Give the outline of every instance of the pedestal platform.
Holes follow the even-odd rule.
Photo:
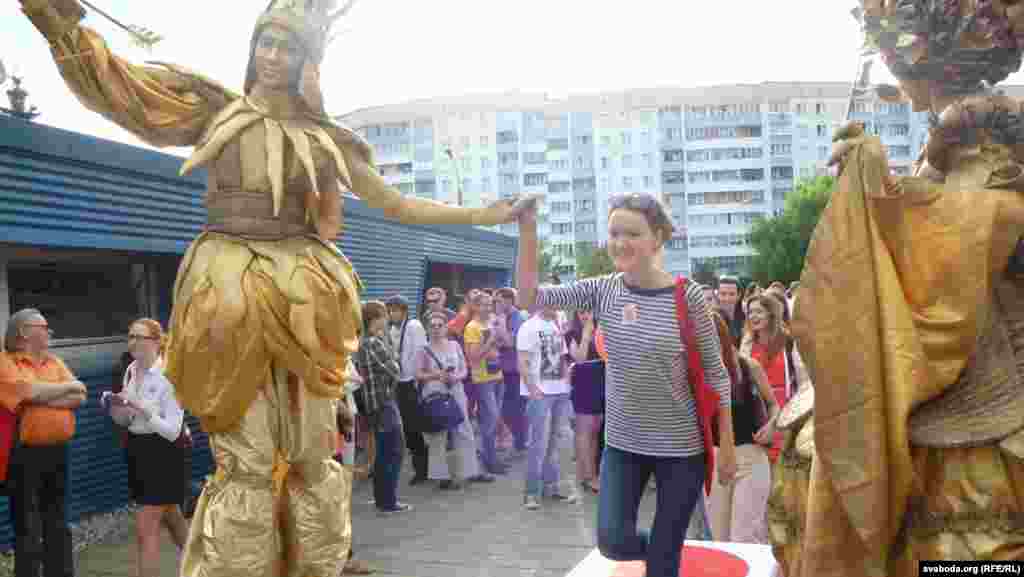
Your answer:
[[[770,546],[740,543],[697,541],[685,541],[680,572],[680,577],[781,577]],[[595,549],[570,572],[566,577],[644,577],[644,562],[618,562],[607,559]]]

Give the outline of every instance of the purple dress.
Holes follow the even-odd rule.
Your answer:
[[[598,353],[592,339],[589,349],[586,363],[574,363],[571,370],[571,398],[575,412],[579,414],[600,415],[604,413],[605,407],[605,366]],[[564,336],[569,347],[572,342],[579,342],[582,333],[576,331],[571,331]]]

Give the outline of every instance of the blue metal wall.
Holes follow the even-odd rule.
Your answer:
[[[0,116],[0,242],[52,250],[83,248],[139,253],[137,263],[152,262],[155,255],[181,255],[204,225],[205,172],[182,178],[177,176],[181,158]],[[428,262],[443,262],[492,271],[497,278],[510,279],[517,242],[511,237],[465,227],[411,226],[390,221],[358,199],[345,198],[344,233],[338,242],[365,282],[367,298],[380,298],[397,292],[418,303],[421,297]],[[109,340],[57,350],[90,389],[88,403],[78,410],[78,429],[71,445],[69,516],[72,521],[84,515],[112,510],[127,503],[127,469],[108,418],[98,409],[98,394],[111,386],[112,369],[124,348],[123,341]],[[192,474],[197,480],[212,471],[213,465],[205,435],[200,430],[193,451]],[[159,314],[165,322],[169,314],[171,286],[174,272],[165,262],[158,269]],[[11,542],[6,499],[0,499],[0,546]],[[192,419],[193,432],[199,425]]]

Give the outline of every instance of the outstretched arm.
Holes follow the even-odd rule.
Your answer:
[[[104,40],[94,30],[78,24],[85,14],[77,0],[20,0],[24,12],[49,43],[53,57],[65,82],[83,105],[107,118],[154,146],[188,146],[196,143],[210,118],[228,102],[229,94],[218,86],[197,76],[168,68],[134,65],[111,53]]]
[[[483,208],[470,208],[447,205],[436,201],[403,195],[400,191],[385,182],[374,166],[373,153],[368,144],[355,134],[341,127],[335,127],[334,134],[349,172],[351,191],[374,208],[382,209],[388,217],[408,224],[461,224],[488,226],[513,222],[516,216],[515,204],[510,200],[502,200]]]

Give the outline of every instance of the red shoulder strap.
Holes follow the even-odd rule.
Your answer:
[[[676,278],[675,290],[676,312],[681,341],[686,347],[688,355],[687,363],[688,375],[691,385],[704,384],[704,377],[703,364],[700,358],[696,340],[695,329],[689,314],[686,293],[689,280],[682,276]]]
[[[689,314],[686,296],[686,291],[689,281],[681,276],[676,278],[675,289],[676,312],[681,341],[687,349],[687,375],[692,396],[695,402],[699,428],[702,434],[705,453],[705,494],[710,495],[715,464],[712,425],[719,400],[717,394],[706,385],[703,363],[697,345],[695,327]]]

